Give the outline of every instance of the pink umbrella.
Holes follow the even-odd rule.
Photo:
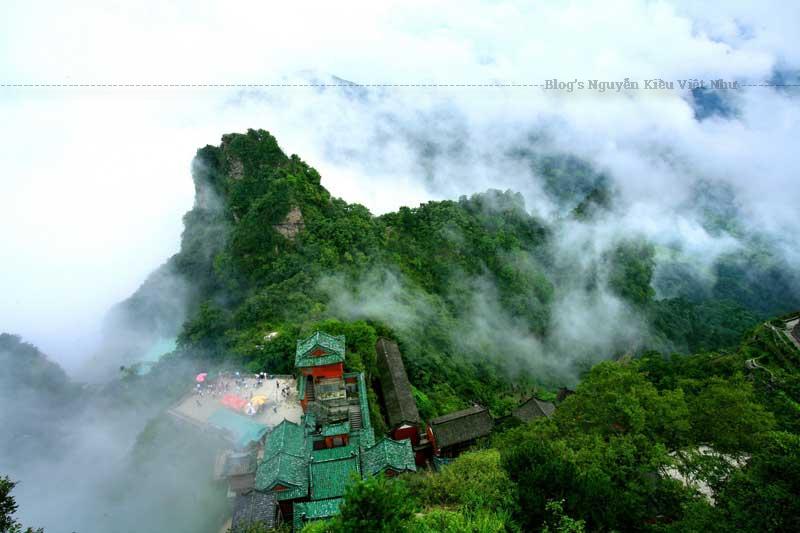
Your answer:
[[[199,384],[200,383],[204,382],[207,376],[207,373],[201,373],[196,376],[196,380]]]

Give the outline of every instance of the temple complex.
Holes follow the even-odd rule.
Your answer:
[[[309,521],[328,518],[338,513],[342,497],[348,485],[355,480],[376,475],[392,476],[416,470],[411,440],[376,439],[371,423],[364,373],[344,373],[345,351],[345,337],[316,332],[308,338],[298,340],[295,355],[298,398],[304,414],[299,422],[283,420],[267,434],[258,453],[258,461],[251,492],[243,488],[251,478],[249,456],[232,454],[226,467],[234,475],[229,478],[231,490],[237,493],[232,527],[234,531],[258,520],[270,525],[289,521],[297,532]]]
[[[234,501],[230,531],[241,531],[256,523],[272,528],[288,522],[298,532],[310,521],[326,519],[338,514],[347,487],[355,481],[377,475],[394,476],[432,466],[437,470],[493,431],[494,419],[486,408],[478,405],[431,419],[425,428],[422,422],[397,342],[380,337],[376,344],[376,390],[385,410],[388,435],[377,438],[373,429],[364,372],[345,372],[346,338],[317,331],[307,338],[297,340],[294,358],[295,376],[274,376],[262,372],[254,377],[230,376],[213,381],[211,396],[187,395],[171,411],[174,415],[221,437],[229,449],[219,456],[215,469],[215,478],[227,480],[229,497]],[[553,415],[554,404],[531,397],[513,410],[513,416],[524,422]],[[208,379],[204,372],[197,379]]]

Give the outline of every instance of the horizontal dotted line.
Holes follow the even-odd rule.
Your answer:
[[[353,88],[360,87],[543,87],[543,84],[312,84],[308,83],[304,84],[106,84],[98,83],[96,84],[0,84],[0,87],[235,87],[348,87]]]
[[[503,88],[507,87],[516,88],[528,87],[539,88],[546,86],[543,84],[524,83],[516,84],[422,84],[381,84],[323,84],[307,83],[285,84],[231,84],[199,83],[131,83],[34,83],[28,84],[6,83],[0,83],[0,87],[11,88],[283,88],[316,87],[324,88],[331,87],[355,88],[396,87],[443,88]],[[737,87],[800,87],[800,84],[773,84],[769,83],[747,84],[740,83]]]

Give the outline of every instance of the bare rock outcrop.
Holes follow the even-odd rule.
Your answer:
[[[244,168],[243,164],[240,160],[236,159],[231,159],[229,165],[229,175],[232,179],[237,180],[241,180],[244,176]]]
[[[274,226],[275,230],[288,239],[293,240],[299,232],[303,230],[305,226],[301,210],[297,207],[293,207],[289,212],[282,222]]]

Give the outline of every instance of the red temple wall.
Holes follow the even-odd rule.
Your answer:
[[[425,450],[419,450],[415,452],[415,464],[418,466],[425,466],[427,462],[428,458],[428,453],[426,453],[426,449],[429,453],[430,448],[426,448]]]
[[[331,448],[335,447],[334,440],[335,436],[325,437],[325,444],[326,448]],[[346,446],[349,442],[349,434],[343,434],[338,436],[342,438],[343,444],[340,446]]]
[[[407,427],[403,427],[397,428],[392,431],[392,439],[397,440],[409,439],[413,445],[418,445],[420,441],[419,432],[418,428],[414,426]]]
[[[434,435],[432,431],[432,428],[428,424],[426,431],[426,433],[433,449],[435,454],[438,455],[439,451],[437,447]]]
[[[343,374],[343,363],[336,363],[334,364],[326,365],[301,369],[302,374],[306,376],[310,375],[317,378],[322,377],[326,378],[341,377]]]

